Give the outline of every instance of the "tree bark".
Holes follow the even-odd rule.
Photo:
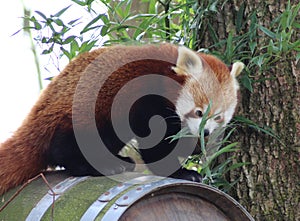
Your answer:
[[[300,145],[300,87],[299,80],[300,74],[299,61],[297,65],[295,55],[291,53],[289,57],[283,57],[262,72],[257,68],[252,68],[253,92],[241,87],[241,95],[242,99],[238,108],[238,114],[243,116],[255,122],[261,126],[269,127],[280,137],[280,141],[273,137],[248,127],[241,127],[236,134],[236,138],[239,142],[241,149],[236,155],[236,161],[241,162],[249,162],[250,164],[243,166],[240,170],[230,174],[232,180],[239,180],[232,193],[235,198],[251,213],[256,220],[300,220],[300,205],[299,201],[300,195],[300,165],[299,161]],[[236,19],[240,7],[244,7],[243,18],[247,17],[256,10],[257,22],[265,27],[269,28],[271,23],[287,8],[288,1],[282,0],[271,0],[267,1],[249,0],[244,1],[230,0],[220,6],[218,16],[211,17],[210,21],[220,40],[226,39],[230,31],[235,30],[235,35],[241,35],[249,30],[250,23],[244,25],[240,32],[236,32]],[[263,48],[269,40],[267,36],[258,30],[259,39],[257,40],[258,48],[257,55],[267,53]],[[205,33],[200,40],[198,48],[207,47],[214,44],[208,30],[198,30]],[[299,32],[292,36],[296,39],[300,39]],[[299,1],[291,0],[291,5],[296,5]]]

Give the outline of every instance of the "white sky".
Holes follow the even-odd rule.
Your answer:
[[[0,76],[0,143],[8,137],[16,130],[39,96],[39,90],[37,74],[32,53],[30,49],[30,42],[27,36],[24,36],[22,32],[13,36],[11,35],[22,27],[22,23],[23,9],[21,0],[11,0],[5,2],[5,7],[0,7],[0,25],[1,29],[0,36],[1,53],[0,62],[1,67]],[[56,13],[63,8],[73,3],[69,0],[24,0],[25,6],[33,11],[37,10],[42,12],[47,15]],[[44,76],[49,76],[58,73],[49,73],[42,68],[49,63],[47,56],[40,55],[41,68]],[[77,8],[73,6],[71,11],[73,14],[74,18],[78,18],[79,15],[82,16],[83,12],[73,11]],[[45,81],[43,85],[47,85]]]

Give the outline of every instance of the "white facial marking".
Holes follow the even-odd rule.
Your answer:
[[[184,119],[186,114],[187,114],[195,108],[195,103],[193,97],[189,91],[185,88],[183,88],[177,100],[176,105],[176,111],[182,122]]]
[[[193,135],[199,135],[199,128],[202,118],[187,118],[186,121],[186,123],[190,131]]]
[[[199,135],[199,127],[202,120],[202,118],[197,118],[189,117],[185,119],[184,120],[184,121],[188,127],[190,131],[193,135]],[[223,123],[219,123],[213,118],[209,118],[206,122],[204,129],[209,131],[209,133],[211,133],[220,126],[224,124]]]
[[[236,105],[231,105],[231,107],[230,105],[224,113],[224,125],[226,125],[231,120],[235,110]]]
[[[208,133],[211,133],[217,128],[221,125],[218,123],[213,119],[208,119],[206,123],[205,128],[206,129],[210,132]]]

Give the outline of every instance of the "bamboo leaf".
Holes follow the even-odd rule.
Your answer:
[[[233,54],[233,32],[231,31],[228,36],[227,40],[226,45],[225,55],[228,61],[231,62]]]
[[[219,38],[212,25],[210,24],[212,23],[208,23],[208,30],[210,34],[210,36],[211,36],[213,41],[215,44],[219,42]]]
[[[75,39],[71,42],[70,47],[70,55],[71,53],[72,57],[75,57],[76,56],[76,52],[79,51],[79,44],[78,43]]]
[[[95,40],[91,40],[93,41],[87,41],[82,44],[79,51],[81,53],[88,51],[89,51],[93,48],[97,41]]]
[[[72,42],[76,37],[77,36],[72,35],[74,36],[70,36],[65,39],[62,43],[63,44],[68,44]]]
[[[70,60],[73,58],[70,52],[65,49],[62,47],[59,49],[62,50],[63,54],[68,57],[69,61]]]
[[[249,163],[251,162],[242,162],[238,163],[235,163],[229,167],[223,172],[226,173],[228,172],[244,166],[247,165],[251,164]]]
[[[266,134],[270,136],[275,138],[277,140],[283,145],[285,146],[285,145],[281,140],[279,136],[270,128],[264,127],[259,126],[258,124],[251,120],[247,118],[240,116],[235,116],[234,119],[239,122],[244,123],[248,126],[258,131]]]
[[[297,40],[297,41],[293,43],[290,45],[290,49],[295,50],[299,49],[298,50],[299,52],[300,48],[300,40]]]
[[[53,17],[60,17],[65,11],[69,9],[71,5],[70,5],[66,7],[61,10],[52,16]]]
[[[171,142],[172,142],[181,138],[186,137],[195,137],[194,135],[190,135],[192,134],[190,133],[188,128],[186,127],[182,128],[177,134],[167,137],[166,140],[169,139],[171,139],[170,143]]]
[[[125,8],[124,13],[127,17],[130,13],[132,5],[132,1],[130,0],[128,0],[126,5]]]
[[[241,78],[241,82],[244,87],[248,89],[251,93],[253,92],[252,81],[249,77],[248,75],[243,75]]]
[[[94,28],[95,28],[95,27],[91,28],[93,27],[90,27],[102,18],[108,16],[104,14],[101,14],[96,17],[90,22],[86,25],[80,33],[81,34],[82,34]],[[100,27],[101,27],[100,25],[96,27]]]
[[[34,24],[34,29],[37,30],[41,30],[42,28],[41,24],[39,22],[35,21]]]
[[[46,15],[39,11],[35,11],[35,13],[37,13],[39,15],[46,21],[47,19]]]
[[[53,22],[59,26],[64,26],[64,24],[62,20],[60,19],[54,19]]]
[[[234,147],[239,143],[235,142],[233,143],[232,143],[222,148],[211,156],[210,158],[209,156],[210,160],[212,160],[216,158],[222,154],[225,153],[229,152],[233,152],[237,150],[238,149],[233,149],[233,147]]]
[[[243,18],[245,7],[245,3],[243,2],[240,7],[237,13],[236,20],[236,28],[238,33],[239,33],[242,27],[243,22]]]
[[[81,6],[85,6],[86,4],[86,2],[85,1],[75,0],[70,0],[77,4]]]
[[[76,18],[78,19],[70,20],[72,21],[68,22],[68,25],[75,25],[73,24],[80,20],[80,18]]]
[[[296,59],[297,64],[298,63],[300,59],[300,51],[298,54],[297,52]]]
[[[260,25],[259,24],[259,29],[263,32],[268,36],[272,38],[272,39],[276,39],[276,33],[275,33],[264,27]]]

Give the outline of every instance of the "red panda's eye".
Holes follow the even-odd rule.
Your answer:
[[[197,117],[202,117],[203,115],[201,110],[197,110],[196,109],[195,114]]]
[[[219,115],[220,116],[217,116],[213,119],[217,122],[220,122],[220,124],[223,120],[223,118]]]

